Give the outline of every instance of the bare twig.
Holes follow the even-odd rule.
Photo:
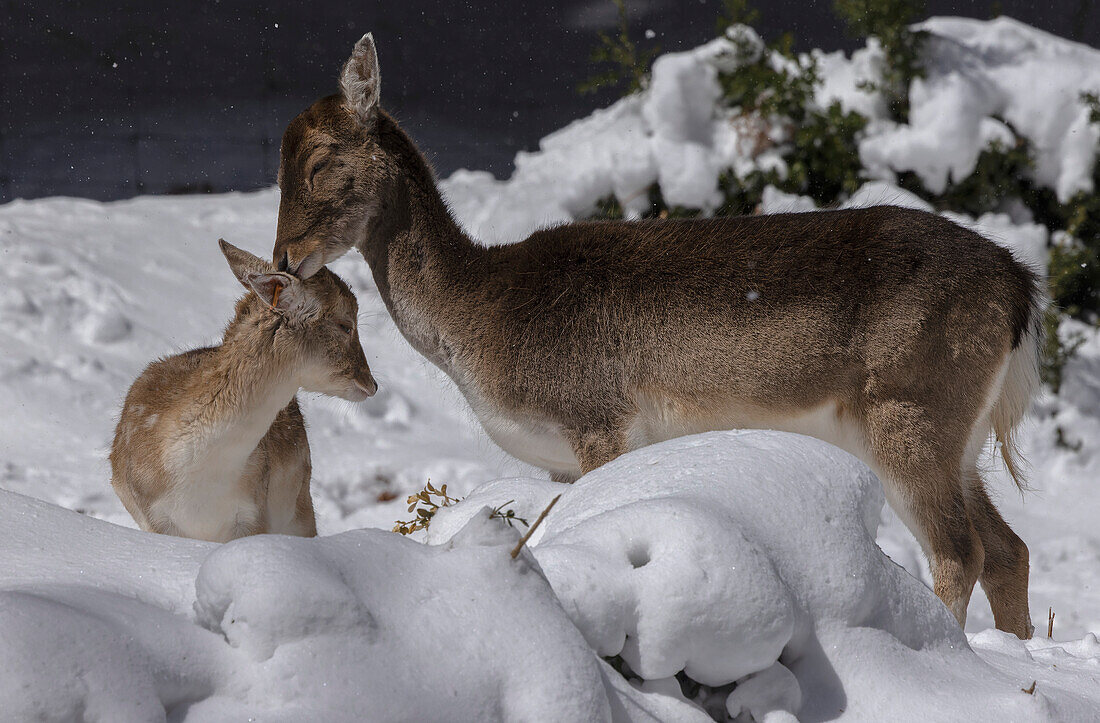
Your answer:
[[[1034,693],[1036,686],[1036,681],[1033,681],[1029,688],[1022,688],[1021,691],[1025,693],[1030,695],[1034,695]]]
[[[514,526],[512,521],[517,521],[521,523],[526,527],[531,527],[527,520],[516,515],[514,510],[508,509],[508,510],[503,509],[514,502],[514,500],[510,500],[492,509],[490,515],[490,519],[498,519],[502,520],[511,527]]]
[[[1055,615],[1053,612],[1052,608],[1048,608],[1048,638],[1053,638],[1053,632]]]
[[[553,498],[549,504],[539,515],[511,552],[512,559],[515,559],[524,545],[560,498],[561,493]]]

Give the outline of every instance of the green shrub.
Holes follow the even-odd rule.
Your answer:
[[[618,10],[618,23],[617,32],[613,35],[601,32],[599,36],[599,43],[590,56],[592,62],[606,67],[579,85],[578,90],[581,94],[594,93],[604,88],[624,86],[627,94],[638,92],[648,85],[649,66],[659,50],[655,47],[645,50],[640,50],[630,36],[626,4],[626,0],[612,0]]]
[[[998,210],[1007,199],[1023,197],[1030,185],[1027,180],[1034,165],[1030,144],[1026,139],[1018,136],[1012,146],[997,140],[992,141],[989,146],[980,153],[973,172],[958,183],[950,184],[935,201],[937,206],[977,216]]]
[[[1063,339],[1058,332],[1063,316],[1054,309],[1048,309],[1043,319],[1044,331],[1044,344],[1040,368],[1040,375],[1043,382],[1048,385],[1054,394],[1059,394],[1062,385],[1064,368],[1066,364],[1075,354],[1085,340],[1084,336],[1079,333],[1074,333],[1067,339]]]
[[[769,47],[789,62],[777,68],[770,60],[767,53],[760,54],[756,61],[741,66],[732,71],[720,73],[718,77],[723,93],[723,101],[727,106],[740,108],[744,114],[754,113],[766,118],[777,116],[790,119],[791,123],[798,124],[802,122],[812,104],[814,88],[820,83],[817,65],[811,56],[798,56],[793,51],[793,38],[788,32]],[[742,55],[751,57],[752,49],[744,45],[750,41],[743,38],[732,41],[741,45]]]
[[[1078,242],[1071,245],[1055,245],[1051,247],[1048,274],[1048,288],[1052,300],[1061,311],[1073,318],[1088,322],[1095,323],[1098,309],[1100,309],[1100,260],[1095,249],[1086,247]]]
[[[858,139],[867,122],[863,116],[855,112],[844,112],[839,103],[833,102],[825,111],[808,113],[802,123],[796,128],[791,151],[785,155],[789,170],[787,178],[776,185],[784,191],[810,196],[820,205],[828,205],[849,196],[857,190],[863,182],[862,167],[858,152]]]
[[[834,0],[834,11],[844,20],[852,34],[862,39],[873,36],[881,42],[886,60],[882,81],[878,84],[867,84],[868,89],[882,91],[892,118],[899,122],[907,122],[909,109],[908,94],[911,82],[924,74],[920,56],[923,44],[927,37],[926,31],[914,31],[910,27],[923,12],[924,6],[922,0]]]

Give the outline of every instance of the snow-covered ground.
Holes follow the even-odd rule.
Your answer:
[[[706,711],[763,720],[829,720],[842,715],[857,720],[1087,720],[1100,707],[1100,645],[1093,634],[1073,643],[1025,642],[990,629],[968,639],[932,592],[888,559],[873,541],[884,499],[876,478],[854,458],[816,439],[773,432],[724,432],[674,440],[627,455],[565,488],[545,479],[510,478],[484,485],[462,504],[437,513],[427,546],[382,530],[356,530],[315,539],[259,535],[222,546],[125,530],[15,493],[0,491],[4,543],[0,548],[0,696],[5,720],[175,720],[706,721]],[[530,519],[559,492],[563,497],[518,560],[509,556],[520,532],[489,516],[490,509],[510,501],[517,514]],[[706,687],[684,693],[673,675],[682,670]],[[600,658],[621,655],[619,671]],[[645,680],[628,684],[620,670]]]
[[[689,720],[701,714],[670,677],[680,670],[707,686],[694,697],[708,709],[824,721],[843,713],[855,719],[1085,720],[1100,712],[1100,547],[1100,333],[1080,326],[1088,340],[1068,367],[1061,395],[1040,398],[1022,433],[1034,491],[1021,496],[991,457],[988,476],[1001,510],[1031,549],[1031,606],[1039,638],[1026,644],[994,631],[985,597],[976,589],[964,637],[927,587],[928,575],[919,547],[887,506],[869,472],[849,456],[812,439],[768,433],[727,433],[677,440],[630,455],[564,489],[490,443],[451,383],[403,341],[382,305],[364,262],[355,254],[332,265],[359,295],[363,344],[381,391],[361,404],[306,398],[320,540],[256,538],[220,546],[138,533],[110,489],[106,457],[122,397],[143,366],[156,357],[216,341],[240,290],[215,244],[219,236],[260,255],[272,246],[278,201],[275,190],[222,196],[146,198],[108,204],[60,198],[0,205],[0,393],[6,401],[0,427],[0,718],[155,720],[304,719],[308,711],[333,719]],[[659,178],[669,202],[707,208],[720,168],[774,164],[777,158],[753,154],[714,104],[714,63],[733,62],[722,40],[657,61],[652,88],[549,136],[536,153],[521,154],[508,182],[462,171],[441,183],[461,222],[486,243],[516,240],[536,227],[585,215],[597,198],[615,192],[628,210],[640,190]],[[994,134],[993,112],[1041,139],[1038,173],[1062,194],[1086,187],[1097,140],[1073,104],[1080,89],[1100,90],[1100,53],[1011,22],[930,20],[944,59],[913,92],[914,117],[950,115],[960,130],[896,127],[879,117],[861,151],[877,175],[849,203],[922,203],[889,183],[895,171],[915,170],[931,185]],[[404,499],[430,480],[469,500],[436,516],[427,545],[377,530],[408,516]],[[1042,267],[1049,231],[1013,208],[966,222]],[[826,93],[875,115],[875,104],[854,87],[876,67],[873,45],[851,57],[822,55]],[[508,558],[517,533],[482,510],[505,502],[529,520],[562,489],[564,497],[518,561]],[[770,190],[764,212],[812,208],[811,201]],[[619,655],[644,683],[632,686],[599,656]],[[1053,641],[1045,638],[1047,607],[1057,612]],[[949,134],[955,146],[928,143]]]

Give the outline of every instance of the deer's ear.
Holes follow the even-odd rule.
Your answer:
[[[369,129],[373,126],[378,111],[380,95],[380,76],[378,59],[372,35],[368,33],[358,41],[340,76],[340,85],[345,104],[362,126]]]
[[[223,239],[219,239],[219,245],[232,271],[240,283],[247,289],[253,289],[246,278],[251,274],[260,274],[273,271],[272,266],[266,261],[232,245]]]
[[[305,288],[301,280],[290,274],[278,272],[250,273],[246,275],[246,283],[266,304],[286,313],[293,318],[302,318],[310,315],[317,309],[317,304]]]

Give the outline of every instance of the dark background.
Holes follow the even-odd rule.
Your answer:
[[[138,194],[244,190],[274,184],[280,135],[287,122],[319,96],[336,91],[336,75],[355,41],[368,29],[375,34],[382,71],[382,102],[417,140],[443,177],[459,167],[482,169],[506,178],[516,150],[536,148],[539,138],[617,97],[613,92],[581,97],[575,87],[592,73],[589,56],[599,31],[614,27],[615,9],[609,0],[428,2],[424,0],[276,3],[263,8],[236,0],[213,2],[176,1],[157,8],[147,2],[0,1],[0,202],[52,194],[116,200]],[[985,18],[1001,13],[1065,37],[1100,45],[1100,3],[1093,0],[926,0],[927,15],[949,14]],[[713,38],[720,0],[628,0],[636,40],[651,28],[662,51],[686,49]],[[791,30],[799,48],[850,49],[858,46],[832,13],[832,2],[758,1],[760,30],[767,40]]]

